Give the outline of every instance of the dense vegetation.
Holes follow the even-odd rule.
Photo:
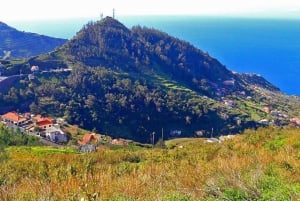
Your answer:
[[[19,83],[17,88],[13,87],[8,91],[7,95],[0,95],[1,102],[0,106],[8,106],[12,103],[21,108],[27,103],[32,113],[47,115],[64,117],[70,123],[79,125],[81,127],[118,137],[128,138],[143,142],[149,142],[151,132],[159,132],[163,128],[166,130],[165,137],[168,137],[170,130],[177,130],[184,128],[182,135],[187,136],[195,135],[194,131],[201,130],[210,130],[213,126],[216,131],[222,131],[226,132],[226,124],[231,123],[228,119],[226,121],[217,115],[220,111],[228,114],[232,114],[232,124],[236,124],[233,118],[237,116],[236,112],[220,108],[218,104],[209,98],[205,99],[191,91],[183,87],[176,86],[160,88],[154,87],[149,80],[138,78],[137,80],[125,73],[116,73],[106,68],[86,67],[75,67],[70,75],[65,74],[53,75],[40,75],[34,81],[24,80]],[[237,124],[235,129],[240,129]],[[163,82],[158,79],[157,82]]]
[[[7,25],[0,21],[0,58],[3,59],[29,58],[34,56],[54,50],[57,47],[65,43],[68,40],[62,39],[54,38],[42,35],[20,31],[17,30]]]
[[[283,109],[287,113],[299,114],[299,100],[295,99],[283,104],[279,90],[260,76],[252,74],[240,74],[231,72],[215,59],[188,43],[180,40],[158,30],[137,26],[129,29],[115,19],[108,17],[100,21],[87,23],[74,38],[55,51],[32,58],[23,63],[6,62],[4,68],[7,75],[15,71],[30,72],[30,66],[38,65],[41,71],[46,71],[63,68],[71,68],[73,72],[59,72],[35,73],[35,80],[23,79],[12,87],[7,89],[0,89],[0,112],[16,109],[53,116],[66,118],[68,122],[90,130],[94,130],[116,137],[128,138],[142,142],[150,142],[150,134],[154,132],[160,133],[163,127],[165,131],[165,138],[171,137],[172,131],[181,131],[181,136],[204,136],[219,135],[227,133],[236,133],[250,127],[256,127],[255,121],[271,116],[262,109],[262,105],[272,103],[272,107],[279,110]],[[261,92],[266,89],[267,93],[257,93]],[[155,135],[157,141],[160,135]]]
[[[33,136],[29,136],[21,133],[19,131],[15,131],[10,129],[6,129],[1,123],[0,125],[0,151],[3,151],[5,147],[12,146],[28,146],[41,145],[38,138]]]
[[[36,72],[33,80],[23,75],[0,89],[0,113],[11,110],[28,111],[37,114],[63,117],[76,128],[79,136],[80,127],[116,137],[130,138],[142,142],[152,143],[150,134],[155,133],[156,146],[152,148],[140,147],[138,143],[123,147],[101,144],[96,153],[82,154],[71,148],[57,148],[34,146],[39,144],[37,139],[0,127],[0,200],[15,201],[50,200],[170,200],[300,200],[300,132],[297,128],[285,127],[290,117],[299,116],[299,97],[290,97],[280,93],[278,89],[261,77],[253,74],[240,74],[231,72],[216,60],[189,44],[156,30],[137,26],[129,29],[111,17],[98,22],[90,22],[70,41],[55,51],[32,58],[27,61],[2,61],[2,72],[7,75],[30,73],[31,65],[38,65],[43,72]],[[181,137],[217,136],[226,133],[244,132],[243,135],[237,135],[220,143],[211,143],[199,138],[180,138],[164,142],[160,137],[167,139],[181,132]],[[278,128],[271,127],[254,130],[244,130],[249,127],[256,127],[255,121],[268,118],[279,124]],[[282,115],[273,116],[264,110],[265,105]],[[57,71],[61,68],[71,68],[73,71]],[[77,143],[75,139],[69,145]]]
[[[244,134],[227,140],[222,143],[207,143],[201,139],[179,139],[166,142],[168,149],[157,148],[149,149],[129,145],[128,147],[100,147],[96,153],[80,154],[68,149],[33,147],[11,147],[6,149],[5,154],[1,153],[0,180],[0,200],[15,200],[29,201],[34,200],[147,200],[235,200],[300,200],[300,133],[298,129],[290,128],[281,129],[277,128],[268,128],[255,131],[246,130]]]

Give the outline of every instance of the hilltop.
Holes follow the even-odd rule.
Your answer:
[[[33,112],[55,116],[62,116],[69,122],[85,128],[118,137],[127,138],[142,142],[150,142],[150,134],[156,133],[155,141],[159,140],[161,131],[164,130],[164,138],[202,136],[216,136],[228,133],[238,133],[247,128],[256,128],[261,120],[265,124],[288,125],[290,117],[298,116],[299,106],[299,98],[287,97],[277,88],[262,77],[255,74],[240,74],[229,70],[216,59],[186,42],[155,29],[137,26],[130,29],[115,19],[108,17],[100,21],[88,23],[69,41],[52,52],[34,57],[24,63],[24,72],[30,73],[30,66],[39,66],[41,71],[46,71],[63,68],[73,69],[71,72],[57,73],[40,73],[35,75],[35,79],[24,79],[14,87],[0,95],[0,109],[13,105],[23,110],[29,109]],[[11,63],[3,68],[5,72],[14,67]]]
[[[54,50],[57,47],[65,43],[67,40],[63,39],[55,38],[28,32],[20,31],[0,21],[0,58],[5,59],[29,58],[34,56]]]

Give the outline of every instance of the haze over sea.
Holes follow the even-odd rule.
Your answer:
[[[203,51],[218,59],[222,63],[229,69],[233,71],[255,73],[259,74],[278,87],[285,93],[290,94],[300,95],[300,20],[282,19],[268,19],[217,17],[177,16],[157,16],[137,17],[121,16],[116,18],[128,27],[139,25],[158,29],[171,35],[189,42]],[[99,19],[69,19],[71,20],[54,21],[12,22],[8,24],[20,30],[64,38],[72,38],[81,27],[89,21]]]

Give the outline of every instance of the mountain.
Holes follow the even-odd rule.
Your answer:
[[[65,43],[67,40],[63,39],[55,38],[37,34],[19,31],[13,28],[2,22],[0,22],[0,58],[5,59],[28,58],[34,56],[51,51],[57,47]]]
[[[23,73],[30,73],[30,66],[38,65],[43,73],[35,74],[35,80],[24,79],[9,90],[0,94],[0,109],[13,105],[25,111],[30,107],[31,112],[63,117],[69,122],[85,128],[116,137],[127,138],[142,142],[151,142],[150,135],[155,135],[155,141],[162,137],[162,129],[164,139],[181,136],[216,136],[224,134],[240,132],[247,128],[255,128],[260,120],[264,119],[263,124],[270,123],[282,126],[288,124],[288,118],[298,114],[300,100],[296,97],[289,97],[281,93],[279,89],[257,74],[240,74],[229,70],[217,60],[186,42],[155,29],[137,26],[129,29],[115,19],[108,17],[100,21],[88,23],[69,41],[54,51],[31,58],[23,64],[18,64],[17,70],[21,68]],[[4,71],[8,73],[8,69],[14,69],[14,64],[5,64]],[[62,68],[69,68],[73,71],[58,71]],[[269,111],[277,111],[276,116]]]

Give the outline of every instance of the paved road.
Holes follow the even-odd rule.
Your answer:
[[[69,72],[73,70],[71,69],[50,69],[52,70],[45,71],[41,71],[41,73],[49,73],[53,72],[58,73]],[[13,75],[5,77],[7,76],[0,76],[0,82],[1,82],[9,78],[18,77],[24,77],[30,75],[28,74],[20,74],[16,75]]]
[[[6,79],[8,77],[0,76],[0,82]]]

